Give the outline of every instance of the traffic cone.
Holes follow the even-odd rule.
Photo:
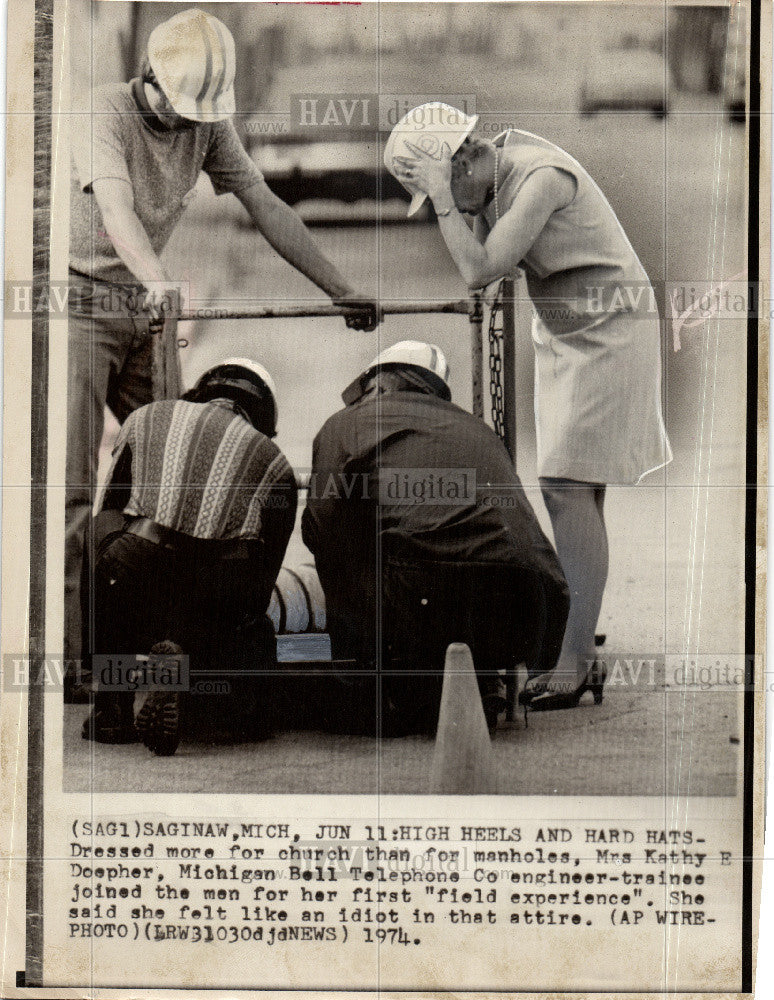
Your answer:
[[[430,777],[430,794],[497,794],[497,779],[493,749],[487,726],[470,649],[466,644],[454,643],[447,648],[438,725]]]

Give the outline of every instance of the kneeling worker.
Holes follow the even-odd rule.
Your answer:
[[[261,668],[271,668],[276,663],[276,643],[267,608],[295,521],[298,494],[292,468],[272,440],[276,432],[277,406],[273,381],[264,368],[250,359],[228,359],[202,375],[195,387],[179,400],[157,401],[130,413],[117,438],[112,465],[95,525],[122,511],[123,523],[98,543],[91,576],[92,608],[84,607],[84,621],[93,623],[83,647],[103,656],[150,654],[155,658],[182,653],[189,658],[193,684],[205,674],[225,678],[228,693],[220,700],[230,732],[239,739],[263,734],[266,707],[257,684]],[[136,740],[132,691],[107,691],[104,686],[96,692],[94,710],[82,729],[84,738],[114,743]],[[173,753],[179,740],[181,699],[178,693],[156,690],[149,693],[136,721],[140,737],[157,753]],[[205,697],[187,700],[188,706],[207,701],[207,715],[212,717],[213,701]]]
[[[541,530],[504,446],[484,422],[451,402],[446,360],[437,346],[409,340],[385,349],[343,394],[346,407],[329,418],[315,439],[310,494],[302,519],[303,539],[313,553],[325,595],[333,658],[356,661],[360,669],[341,679],[345,687],[340,722],[357,718],[356,729],[392,734],[435,731],[446,650],[451,642],[465,642],[471,649],[490,731],[504,705],[500,673],[524,661],[531,676],[553,669],[560,651],[570,598],[556,554]]]

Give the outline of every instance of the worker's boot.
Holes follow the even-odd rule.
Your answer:
[[[170,756],[174,754],[180,742],[182,708],[182,691],[159,688],[148,692],[136,720],[136,728],[145,746],[158,756]],[[150,657],[158,660],[182,656],[183,652],[180,646],[170,641],[164,641],[154,645],[150,651]]]

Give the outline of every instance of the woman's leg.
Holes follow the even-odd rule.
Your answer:
[[[552,523],[556,548],[570,591],[571,603],[558,669],[558,678],[566,683],[570,677],[582,681],[595,654],[594,637],[608,574],[609,554],[604,515],[605,485],[541,477],[540,483],[545,503]]]

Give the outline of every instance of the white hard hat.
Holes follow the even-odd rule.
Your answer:
[[[215,367],[219,368],[229,366],[237,366],[247,369],[260,379],[267,387],[276,401],[276,387],[273,379],[267,369],[255,360],[243,357],[232,357],[220,362]]]
[[[449,368],[444,353],[435,345],[417,341],[402,341],[383,350],[373,361],[342,393],[342,398],[346,405],[350,405],[358,401],[362,397],[370,377],[380,370],[394,366],[403,368],[405,375],[412,381],[409,375],[410,369],[421,369],[423,383],[431,386],[439,397],[447,401],[452,398],[448,384]]]
[[[219,362],[201,375],[194,388],[195,392],[205,386],[212,389],[227,388],[238,390],[248,397],[265,398],[263,390],[258,386],[259,392],[257,397],[255,388],[250,388],[250,384],[255,387],[256,380],[264,385],[271,395],[272,413],[272,434],[276,431],[278,412],[276,387],[273,379],[267,370],[259,363],[252,359],[241,357],[232,357]],[[241,372],[234,369],[242,369]]]
[[[217,18],[195,7],[183,11],[157,26],[151,33],[148,44],[148,59],[159,85],[176,113],[185,118],[200,122],[216,122],[231,117],[235,111],[234,81],[236,66],[235,44],[229,29]]]
[[[406,340],[397,343],[383,350],[366,369],[366,374],[372,373],[382,367],[389,365],[409,365],[425,369],[445,383],[448,383],[449,367],[444,354],[436,345],[420,341]]]
[[[412,109],[394,126],[385,146],[384,162],[388,171],[398,179],[395,156],[413,157],[414,153],[406,146],[407,141],[417,146],[436,159],[440,158],[443,144],[447,143],[453,156],[474,128],[478,120],[477,114],[472,116],[454,107],[441,102],[429,102]],[[419,190],[412,183],[400,181],[413,197],[406,215],[411,216],[419,209],[426,197],[425,193]]]

